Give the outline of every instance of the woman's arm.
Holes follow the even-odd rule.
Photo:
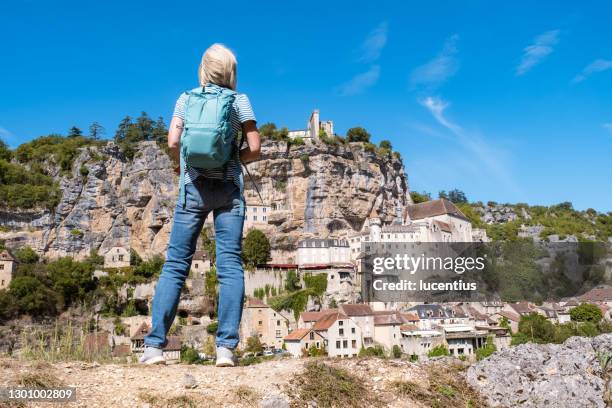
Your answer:
[[[178,164],[180,161],[180,155],[179,151],[180,143],[180,138],[183,130],[184,124],[184,120],[173,115],[170,125],[168,136],[168,145],[171,158],[173,159],[175,164]],[[180,166],[174,169],[178,174]]]
[[[260,154],[260,136],[256,124],[256,122],[252,120],[248,120],[242,124],[242,129],[243,137],[246,137],[247,142],[248,146],[240,151],[240,158],[243,163],[254,160],[258,158]]]

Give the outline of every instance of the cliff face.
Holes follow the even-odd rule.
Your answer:
[[[153,142],[144,142],[139,145],[133,162],[126,160],[114,143],[81,149],[69,176],[57,177],[62,193],[61,201],[54,210],[0,211],[0,224],[4,227],[0,235],[9,247],[28,245],[50,258],[68,255],[84,258],[94,248],[103,254],[108,248],[118,245],[129,246],[145,257],[165,252],[178,190],[178,177],[173,173],[171,159]],[[249,169],[260,190],[266,205],[272,205],[268,226],[261,226],[271,237],[277,255],[294,248],[297,241],[302,236],[340,237],[351,231],[360,229],[374,207],[382,218],[390,219],[400,215],[405,205],[409,204],[408,185],[402,162],[395,158],[384,158],[364,150],[360,144],[329,146],[321,143],[290,147],[284,142],[267,140],[263,143],[261,159],[249,165]],[[245,176],[245,194],[248,203],[261,204],[250,179]]]

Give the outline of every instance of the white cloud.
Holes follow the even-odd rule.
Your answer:
[[[365,63],[370,63],[376,61],[380,56],[382,51],[386,44],[387,38],[388,26],[386,22],[382,22],[378,27],[371,31],[361,47],[361,56],[359,57],[359,61]]]
[[[456,34],[447,39],[443,48],[436,58],[416,68],[412,71],[410,81],[413,86],[423,85],[427,86],[434,87],[442,83],[452,76],[457,72],[459,65],[458,61],[455,56],[457,53],[457,42],[460,37]]]
[[[585,67],[580,74],[577,75],[573,80],[573,82],[580,82],[585,80],[586,78],[595,73],[602,72],[607,70],[612,69],[612,60],[597,59]]]
[[[366,89],[374,85],[378,81],[380,74],[380,67],[377,65],[373,65],[368,71],[355,75],[352,79],[336,88],[337,93],[341,95],[346,96],[355,95],[361,93]]]
[[[536,65],[540,63],[546,57],[553,52],[554,46],[558,43],[560,30],[554,30],[548,31],[536,37],[534,43],[526,47],[520,63],[516,71],[517,75],[523,75]]]
[[[468,153],[468,157],[462,156],[460,151],[456,152],[456,155],[463,160],[473,161],[481,170],[481,174],[489,174],[495,178],[496,182],[500,182],[513,191],[520,194],[520,189],[507,169],[504,160],[507,153],[489,145],[486,141],[476,135],[468,133],[459,125],[451,121],[445,116],[444,111],[451,105],[439,98],[431,96],[420,100],[421,105],[427,108],[438,123],[448,129],[455,136],[457,141],[464,149]]]

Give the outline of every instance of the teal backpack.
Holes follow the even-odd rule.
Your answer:
[[[181,138],[181,151],[182,157],[186,164],[193,167],[208,169],[223,167],[231,157],[234,149],[234,134],[230,118],[231,111],[236,95],[235,91],[215,85],[209,85],[205,87],[200,87],[188,92],[185,107],[184,129]]]

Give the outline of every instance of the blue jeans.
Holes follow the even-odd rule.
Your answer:
[[[239,326],[241,318],[244,293],[244,275],[241,256],[241,245],[245,208],[244,200],[239,189],[234,183],[200,177],[193,182],[185,185],[186,201],[185,206],[179,201],[176,206],[173,224],[165,263],[156,288],[152,306],[152,329],[144,338],[145,345],[161,348],[167,343],[166,336],[175,318],[179,297],[190,268],[198,237],[208,214],[213,210],[216,245],[216,265],[219,284],[218,325],[216,345],[234,349],[239,341]]]

